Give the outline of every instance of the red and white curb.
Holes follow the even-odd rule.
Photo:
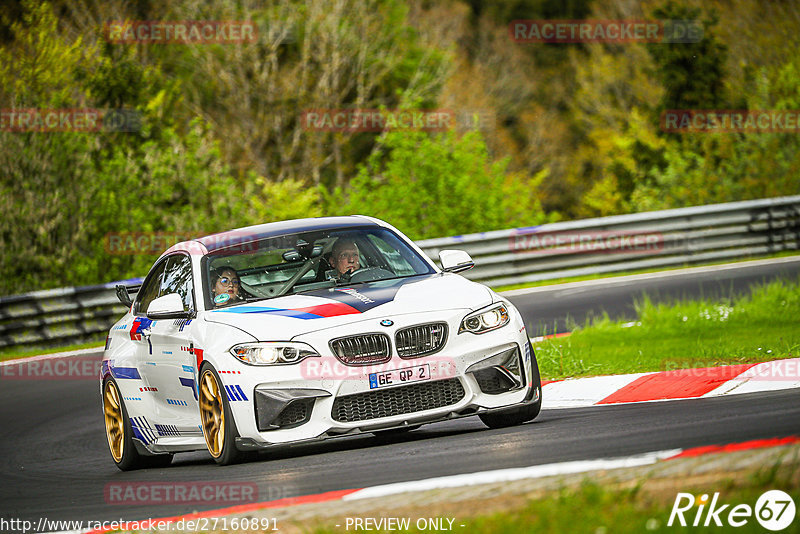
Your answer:
[[[608,470],[653,465],[661,461],[719,453],[789,445],[800,443],[800,436],[791,436],[783,438],[764,439],[726,445],[698,447],[686,449],[677,448],[623,457],[565,462],[520,468],[502,469],[390,484],[358,489],[349,489],[280,500],[247,504],[179,516],[151,519],[151,523],[175,523],[179,521],[248,513],[260,510],[334,501],[353,501],[372,498],[378,498],[405,493],[488,484],[546,477],[576,474],[599,470]],[[112,529],[76,530],[50,534],[101,534]],[[128,525],[138,525],[147,520],[130,521]]]
[[[543,382],[543,409],[566,408],[627,403],[712,397],[735,394],[773,391],[800,388],[800,357],[760,363],[705,368],[683,369],[669,371],[592,377]]]

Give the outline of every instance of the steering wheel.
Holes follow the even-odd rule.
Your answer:
[[[385,269],[378,267],[365,267],[352,272],[349,277],[349,282],[356,283],[373,281],[396,276],[395,274]]]

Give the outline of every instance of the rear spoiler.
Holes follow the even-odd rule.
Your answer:
[[[140,284],[130,285],[119,284],[115,286],[116,295],[122,304],[129,308],[132,304],[131,294],[136,295],[141,287],[141,282]]]

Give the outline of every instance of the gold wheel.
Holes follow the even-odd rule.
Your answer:
[[[206,369],[202,375],[200,384],[199,399],[201,418],[205,440],[210,454],[217,459],[222,453],[225,440],[225,421],[223,393],[214,374],[210,369]]]
[[[119,392],[113,381],[109,380],[105,384],[103,397],[104,417],[107,437],[110,450],[112,456],[117,463],[121,462],[124,450],[124,421],[122,407],[120,400]]]

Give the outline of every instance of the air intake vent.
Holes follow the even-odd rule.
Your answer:
[[[334,354],[339,360],[348,365],[366,365],[386,362],[391,358],[390,341],[387,335],[379,333],[373,333],[334,339],[329,344]]]
[[[466,393],[458,378],[451,379],[442,380],[367,392],[339,397],[335,400],[332,411],[333,419],[340,422],[355,422],[412,413],[456,404],[463,399]]]
[[[395,336],[395,340],[398,353],[401,358],[415,358],[435,353],[439,351],[445,344],[447,337],[448,328],[446,323],[432,323],[428,324],[418,325],[399,330]]]

